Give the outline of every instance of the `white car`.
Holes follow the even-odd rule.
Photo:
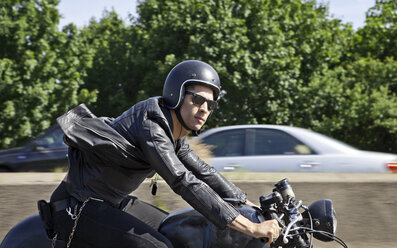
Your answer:
[[[265,172],[319,172],[342,173],[397,173],[397,155],[393,154],[365,151],[361,151],[341,142],[321,134],[306,129],[288,126],[274,125],[236,125],[231,126],[216,128],[204,132],[194,139],[211,146],[214,157],[210,159],[210,164],[220,171],[242,171]]]

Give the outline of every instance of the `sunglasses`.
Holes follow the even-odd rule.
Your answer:
[[[209,100],[202,96],[193,92],[187,91],[185,91],[185,93],[193,96],[192,99],[193,104],[198,105],[196,106],[200,106],[206,102],[207,102],[208,110],[211,111],[215,109],[217,105],[217,102],[212,100]]]

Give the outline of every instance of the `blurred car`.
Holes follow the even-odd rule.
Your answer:
[[[210,164],[220,171],[242,171],[265,172],[320,172],[343,173],[388,173],[393,172],[397,173],[397,155],[393,154],[365,151],[359,150],[341,142],[321,134],[306,129],[288,126],[274,125],[237,125],[211,129],[201,134],[197,137],[193,139],[211,147],[214,157],[210,159]]]
[[[40,136],[34,139],[25,146],[0,151],[0,171],[4,172],[25,171],[53,171],[57,168],[67,168],[68,164],[67,152],[68,148],[63,142],[63,132],[60,126],[56,125],[49,128]]]

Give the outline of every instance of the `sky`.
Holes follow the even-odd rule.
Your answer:
[[[89,20],[94,16],[98,21],[101,17],[104,9],[110,10],[114,9],[124,20],[128,21],[128,14],[136,14],[136,8],[137,0],[61,0],[58,6],[61,15],[60,28],[69,23],[73,23],[79,27],[85,26],[89,24]],[[316,0],[319,2],[329,2],[330,13],[334,18],[341,19],[343,23],[351,22],[354,29],[364,26],[365,16],[366,11],[375,4],[375,0]]]

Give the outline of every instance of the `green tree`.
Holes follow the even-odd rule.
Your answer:
[[[80,35],[88,43],[95,53],[93,57],[92,67],[87,72],[87,76],[83,79],[87,88],[91,90],[98,90],[98,100],[90,106],[92,111],[98,115],[109,116],[116,116],[133,104],[136,98],[136,91],[139,87],[139,81],[131,80],[131,74],[135,73],[138,74],[141,72],[135,70],[136,68],[132,66],[134,58],[134,49],[136,48],[134,41],[136,36],[133,32],[133,26],[127,26],[118,16],[116,12],[112,11],[105,11],[99,22],[93,19],[87,27],[82,28]]]
[[[213,0],[200,1],[196,0],[187,1],[151,0],[142,3],[138,8],[139,18],[136,24],[140,39],[138,57],[145,61],[141,65],[144,75],[132,75],[147,89],[140,98],[161,94],[162,85],[167,72],[178,62],[187,59],[200,59],[214,66],[221,76],[224,95],[221,100],[221,110],[216,112],[211,121],[211,125],[246,123],[262,123],[293,124],[295,106],[294,99],[300,86],[307,84],[314,73],[321,73],[339,64],[349,41],[348,37],[352,32],[351,27],[341,25],[340,21],[327,19],[327,8],[313,1],[287,0],[268,1],[228,0],[217,1]]]
[[[396,61],[397,57],[397,2],[392,0],[377,0],[375,5],[367,11],[366,18],[366,24],[363,28],[359,29],[355,35],[355,40],[353,50],[357,57],[368,57],[376,59],[379,59],[384,62],[386,67],[391,67],[386,64],[390,63],[389,57]],[[384,83],[389,83],[389,89],[393,92],[397,94],[397,74],[389,74],[393,78]]]
[[[393,0],[377,0],[375,5],[366,12],[366,25],[357,31],[354,50],[359,56],[376,58],[384,60],[388,57],[397,57],[397,2]]]
[[[397,152],[397,98],[395,94],[390,91],[390,80],[396,80],[389,76],[397,73],[397,62],[390,59],[385,63],[379,60],[368,58],[362,58],[350,64],[338,67],[321,76],[314,78],[309,85],[302,88],[299,92],[299,104],[302,108],[297,114],[296,125],[309,127],[320,132],[337,138],[362,149],[392,152]]]
[[[310,86],[302,90],[300,96],[305,111],[301,111],[300,125],[307,126],[364,149],[393,152],[397,153],[397,108],[396,104],[397,84],[396,42],[397,26],[397,2],[388,0],[377,0],[374,6],[367,11],[366,25],[353,34],[351,44],[345,57],[340,65],[327,73],[311,80]]]
[[[91,52],[86,46],[83,40],[77,38],[78,29],[72,25],[67,26],[62,32],[58,31],[59,14],[56,8],[59,0],[5,0],[0,2],[0,144],[0,148],[5,148],[15,146],[25,142],[53,124],[56,117],[62,114],[71,107],[81,102],[90,102],[95,100],[96,94],[95,90],[91,92],[81,87],[83,83],[82,78],[85,74],[86,69],[91,63]]]

